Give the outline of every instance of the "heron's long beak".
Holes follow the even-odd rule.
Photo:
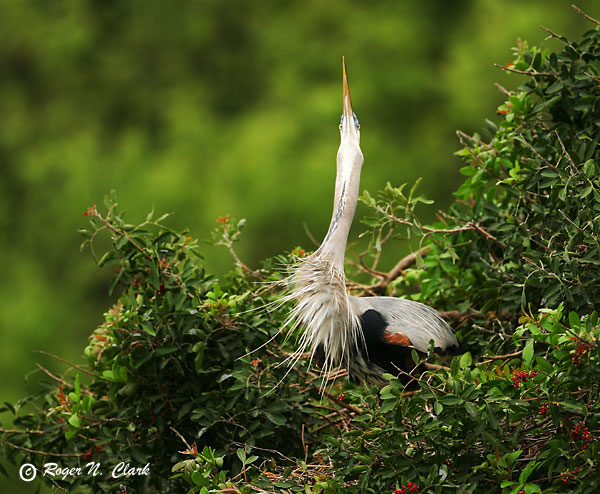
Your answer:
[[[346,68],[345,59],[343,56],[343,112],[344,116],[348,117],[352,117],[353,113],[347,75]],[[352,122],[352,119],[347,120]]]

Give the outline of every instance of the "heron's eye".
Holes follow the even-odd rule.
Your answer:
[[[342,131],[344,116],[342,113],[339,126],[340,131],[341,129]]]
[[[360,125],[357,117],[353,112],[354,124],[355,122],[355,127],[358,131],[360,129]]]

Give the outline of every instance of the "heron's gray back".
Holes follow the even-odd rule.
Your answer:
[[[458,342],[452,330],[436,310],[422,303],[395,297],[360,297],[350,296],[351,303],[359,315],[370,309],[374,309],[379,312],[387,324],[386,331],[393,333],[401,333],[406,335],[417,350],[427,352],[429,341],[433,340],[435,346],[443,350],[453,346],[458,346]]]

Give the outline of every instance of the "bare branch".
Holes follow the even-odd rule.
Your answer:
[[[36,363],[36,366],[42,371],[55,381],[62,385],[62,386],[69,387],[73,385],[64,380],[56,376],[48,370],[38,363]],[[93,393],[88,390],[83,389],[80,391],[84,394],[92,395],[93,397]]]
[[[320,245],[320,244],[315,238],[312,234],[308,227],[307,223],[304,222],[303,225],[305,232],[310,241],[317,247],[321,246]]]
[[[30,434],[45,434],[49,432],[50,431],[42,430],[26,430],[10,429],[6,429],[0,428],[0,433],[9,433]]]
[[[446,366],[435,364],[428,363],[424,361],[422,365],[426,368],[424,369],[435,371],[444,370],[449,371],[450,369],[451,368]]]
[[[494,84],[499,91],[503,93],[505,96],[510,97],[511,95],[511,93],[498,83],[494,83]]]
[[[399,277],[405,270],[416,262],[417,256],[424,256],[431,250],[429,246],[409,254],[402,258],[397,263],[389,272],[385,274],[383,279],[373,286],[371,290],[376,293],[380,293],[385,292],[390,283]]]
[[[598,25],[600,25],[600,21],[588,15],[576,6],[577,5],[572,4],[572,8],[578,13],[583,16],[588,20]]]
[[[507,360],[512,358],[517,357],[522,354],[522,350],[520,350],[515,352],[507,354],[501,355],[486,355],[482,358],[488,359],[487,360],[479,362],[474,365],[478,366],[485,365],[497,360]]]
[[[548,28],[544,26],[540,26],[541,29],[547,32],[551,35],[551,37],[559,39],[565,39],[564,36],[558,34],[553,32],[553,31]]]
[[[58,356],[48,352],[41,350],[33,350],[33,352],[43,354],[55,358],[55,359],[64,363],[78,370],[98,379],[106,381],[111,382],[110,379],[105,378],[94,373],[77,365],[70,362]]]
[[[0,438],[0,442],[1,442],[19,450],[34,454],[51,456],[60,457],[79,457],[84,455],[84,453],[54,453],[36,450],[35,450],[17,445],[6,440],[7,439]]]
[[[536,155],[548,166],[552,168],[557,171],[558,171],[558,167],[552,164],[537,152],[533,146],[528,142],[525,140],[521,140],[519,141],[523,143]]]
[[[555,75],[556,74],[544,72],[528,71],[519,70],[511,68],[498,64],[493,64],[497,67],[506,71],[519,74],[524,75],[535,77],[537,76],[544,77],[554,77]]]
[[[562,149],[574,171],[579,175],[579,171],[574,163],[571,158],[565,147],[565,146],[558,132],[558,131],[555,130],[555,134],[560,144]]]
[[[188,449],[189,451],[191,448],[191,447],[182,434],[178,432],[175,428],[171,427],[170,428],[182,441]]]
[[[353,405],[344,402],[339,400],[335,396],[328,392],[329,391],[324,390],[323,393],[327,398],[336,403],[340,406],[344,408],[357,414],[362,414],[363,410]]]

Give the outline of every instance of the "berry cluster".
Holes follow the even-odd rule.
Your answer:
[[[576,478],[578,473],[582,470],[582,467],[576,467],[572,472],[569,470],[560,473],[560,479],[564,484],[568,483],[572,481]]]
[[[581,450],[586,450],[593,437],[588,428],[581,420],[572,430],[572,435],[575,440],[580,440],[582,443]]]
[[[87,450],[85,452],[83,456],[83,457],[85,461],[89,461],[91,458],[94,452],[99,452],[104,450],[106,446],[102,445],[96,445],[95,447],[91,447]]]
[[[415,484],[412,482],[408,482],[405,487],[404,485],[399,489],[394,490],[392,494],[402,494],[415,493],[419,492],[419,487]]]
[[[573,480],[573,476],[568,472],[561,472],[560,475],[560,480],[565,484]]]
[[[572,357],[572,361],[575,366],[581,364],[581,358],[591,349],[591,345],[585,342],[579,341],[577,345],[576,350],[573,356]]]
[[[520,386],[521,382],[527,382],[528,378],[532,378],[532,379],[539,373],[536,371],[518,371],[517,370],[511,379],[515,388],[518,389]]]
[[[128,347],[129,352],[135,348],[139,348],[143,346],[142,342],[138,341]]]
[[[539,412],[541,415],[545,415],[548,413],[549,409],[549,407],[547,403],[545,402],[543,402],[540,407]]]

